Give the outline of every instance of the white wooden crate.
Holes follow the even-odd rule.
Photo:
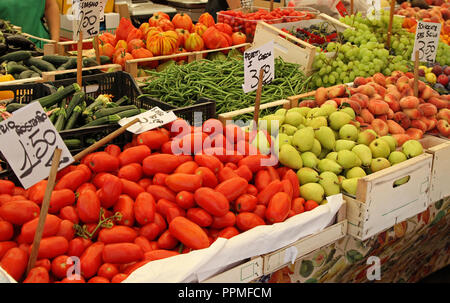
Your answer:
[[[263,274],[263,258],[259,256],[254,258],[249,261],[232,268],[205,280],[201,283],[247,283],[252,281],[262,276]]]
[[[427,153],[421,155],[364,177],[358,180],[356,199],[347,195],[344,195],[347,205],[348,233],[362,241],[384,230],[393,226],[397,223],[426,210],[430,203],[430,188],[431,172],[433,156]],[[395,181],[406,176],[410,176],[409,181],[397,187],[392,187]]]

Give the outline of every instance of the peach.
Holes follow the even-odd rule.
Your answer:
[[[396,112],[394,115],[393,120],[400,124],[404,129],[406,129],[410,127],[411,120],[410,119],[405,113],[400,111],[401,112]]]
[[[402,71],[395,71],[391,73],[391,76],[398,79],[399,78],[405,75],[404,74]]]
[[[412,87],[408,86],[409,87],[405,87],[405,88],[402,92],[402,97],[410,96],[414,96],[414,91]]]
[[[424,104],[419,104],[417,108],[421,113],[424,116],[432,116],[436,114],[437,114],[437,108],[434,104],[430,103],[422,103]]]
[[[409,82],[409,78],[405,76],[400,76],[396,82],[396,85],[399,91],[402,92],[408,88],[410,88]]]
[[[322,105],[329,104],[336,108],[338,108],[338,103],[334,100],[329,100],[325,101]]]
[[[395,84],[395,83],[397,79],[391,76],[387,76],[385,80],[387,86],[388,85]]]
[[[406,134],[393,134],[392,137],[394,137],[396,139],[398,146],[399,147],[400,147],[407,141],[411,139],[411,137],[405,133]]]
[[[357,92],[367,95],[368,97],[372,97],[376,92],[375,88],[373,86],[366,84],[364,85],[362,85],[357,88]]]
[[[428,103],[430,103],[436,106],[437,109],[448,108],[449,104],[449,101],[439,98],[433,96],[428,99]]]
[[[357,92],[357,88],[355,87],[349,87],[348,90],[349,94],[352,95],[356,94]]]
[[[435,91],[429,86],[427,84],[424,89],[420,93],[419,95],[421,99],[427,100],[433,96]]]
[[[346,86],[344,85],[338,85],[329,88],[327,93],[328,99],[332,99],[338,97],[343,97],[346,92]]]
[[[381,73],[377,73],[372,76],[372,77],[375,83],[380,84],[378,85],[385,86],[386,84],[386,77]]]
[[[318,106],[322,105],[328,98],[327,97],[327,89],[323,87],[319,87],[315,92],[315,100]]]
[[[436,126],[440,133],[442,135],[446,137],[450,136],[450,125],[446,120],[442,119],[438,120],[438,121]]]
[[[394,111],[390,108],[387,114],[387,118],[392,120],[394,116]]]
[[[399,90],[398,90],[396,86],[392,85],[389,85],[386,90],[386,94],[390,94],[395,96],[397,100],[401,99],[402,95]]]
[[[341,103],[341,106],[349,106],[354,110],[355,114],[359,115],[360,114],[362,109],[361,108],[360,104],[356,101],[346,98],[346,100]],[[346,105],[347,103],[348,105]]]
[[[418,109],[414,108],[415,109],[403,109],[403,112],[411,119],[418,119],[421,115],[420,111]]]
[[[355,119],[357,121],[361,124],[361,123],[365,123],[365,120],[360,116],[356,116]]]
[[[372,86],[375,88],[376,94],[380,95],[383,98],[386,93],[386,88],[374,82],[372,82],[368,84]]]
[[[435,118],[421,117],[417,120],[419,120],[425,123],[427,127],[427,131],[428,131],[436,127],[437,121],[437,119]]]
[[[401,110],[401,107],[399,102],[396,97],[392,94],[391,95],[390,93],[385,95],[384,100],[389,106],[392,111],[397,112]]]
[[[404,97],[399,101],[401,109],[412,109],[417,108],[419,104],[419,100],[417,97],[411,96],[406,96],[408,97]]]
[[[450,122],[450,109],[446,108],[442,108],[444,109],[440,109],[436,117],[438,118],[436,119],[443,119],[447,121],[448,122]]]
[[[372,114],[377,115],[382,115],[387,113],[389,109],[389,105],[386,102],[382,100],[371,99],[368,104],[368,107],[367,107]]]
[[[427,127],[426,123],[422,121],[417,119],[413,119],[412,121],[411,119],[411,127],[420,129],[421,130],[425,133],[427,131]]]
[[[377,115],[376,114],[375,119],[380,119],[384,121],[385,123],[387,120],[387,114],[382,114],[384,115]]]
[[[401,134],[405,133],[405,129],[400,125],[396,122],[392,120],[387,120],[387,125],[389,129],[389,133],[392,134]]]
[[[353,81],[354,86],[356,87],[367,84],[367,80],[363,77],[357,76],[359,77],[356,77]]]
[[[415,128],[411,128],[413,127],[409,128],[408,128],[405,133],[409,136],[410,136],[411,139],[418,140],[422,138],[424,133],[423,132],[422,130]]]
[[[316,102],[313,100],[302,100],[298,105],[298,107],[308,107],[313,108],[318,106]]]
[[[369,123],[370,123],[374,120],[374,116],[373,115],[368,109],[364,108],[363,110],[362,108],[360,115],[364,122]]]
[[[365,95],[360,93],[355,93],[357,94],[353,94],[350,98],[351,100],[355,100],[356,101],[360,104],[362,108],[366,108],[368,104],[369,100],[369,97]]]
[[[380,119],[374,119],[371,123],[371,125],[373,129],[380,137],[383,136],[387,135],[389,133],[389,129],[388,124],[384,121]]]

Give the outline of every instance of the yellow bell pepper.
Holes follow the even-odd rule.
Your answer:
[[[0,89],[0,100],[9,99],[13,99],[14,97],[14,93],[11,91],[1,91]],[[9,74],[4,75],[0,76],[0,82],[14,81],[15,80],[13,76]]]

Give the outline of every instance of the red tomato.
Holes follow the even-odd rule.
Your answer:
[[[86,248],[80,258],[81,269],[81,273],[83,277],[88,278],[92,277],[96,275],[98,270],[102,263],[102,254],[106,245],[102,242],[96,242]],[[115,262],[108,262],[104,259],[103,262],[113,263]],[[108,245],[114,245],[113,243]]]
[[[241,166],[237,168],[234,172],[240,177],[244,179],[248,182],[250,182],[253,178],[253,174],[249,168],[245,165],[241,165]]]
[[[304,198],[299,197],[292,200],[291,207],[295,214],[297,214],[301,213],[305,211],[304,205],[305,201]]]
[[[12,195],[6,194],[0,194],[0,207],[5,203],[10,201],[12,197]]]
[[[43,200],[46,188],[48,181],[46,180],[42,180],[37,183],[29,188],[28,193],[28,199],[34,202],[39,205],[41,205]]]
[[[73,191],[75,191],[79,186],[88,181],[88,178],[85,171],[80,169],[76,169],[64,175],[56,184],[53,190],[69,189]]]
[[[247,188],[247,192],[245,193],[255,196],[257,196],[258,192],[258,189],[253,184],[249,184]]]
[[[99,277],[103,277],[109,280],[112,280],[114,276],[115,276],[120,273],[118,268],[115,264],[109,263],[103,263],[98,270],[97,274]]]
[[[102,186],[99,190],[97,195],[100,201],[101,206],[105,208],[109,208],[113,206],[118,200],[123,190],[123,184],[122,180],[118,177],[107,172],[103,177],[103,182]]]
[[[167,213],[166,219],[169,224],[175,217],[181,216],[185,217],[186,216],[186,212],[181,208],[177,206],[178,207],[172,207],[168,208]]]
[[[150,193],[146,192],[141,192],[137,197],[134,204],[134,213],[136,221],[141,225],[144,225],[153,222],[156,209],[156,205],[155,201],[153,197]]]
[[[103,277],[97,276],[95,276],[88,280],[88,283],[109,283],[111,282],[107,279]]]
[[[300,196],[300,186],[298,178],[295,172],[291,169],[290,169],[288,170],[287,170],[282,178],[284,180],[289,180],[292,186],[293,193],[291,197],[296,198]]]
[[[65,278],[59,282],[62,283],[86,283],[84,278],[83,277],[79,277],[79,279],[75,277],[72,277],[70,278],[67,277]]]
[[[186,191],[193,192],[202,186],[202,177],[196,174],[175,173],[166,177],[165,181],[168,188],[177,193],[181,191]]]
[[[7,180],[0,180],[0,194],[8,194],[13,195],[15,186],[14,182]]]
[[[257,172],[255,176],[255,186],[257,187],[258,191],[261,191],[268,186],[271,181],[272,181],[269,173],[266,169],[262,169]]]
[[[139,145],[137,146],[131,147],[125,150],[120,154],[118,158],[120,162],[120,166],[124,166],[131,163],[142,163],[142,162],[145,158],[151,154],[151,150],[148,146],[144,145]]]
[[[194,196],[196,203],[201,207],[210,213],[211,215],[220,217],[225,215],[229,209],[229,202],[225,196],[221,193],[213,189],[206,187],[201,187],[195,191]]]
[[[68,220],[74,223],[74,224],[78,224],[79,220],[78,215],[76,211],[75,207],[71,206],[68,206],[64,207],[60,210],[59,217],[64,220]]]
[[[101,204],[96,192],[90,190],[86,190],[81,193],[78,198],[76,208],[79,218],[82,222],[87,223],[97,223],[99,219],[100,213],[100,208]]]
[[[292,169],[290,169],[290,168],[282,166],[283,167],[280,167],[276,169],[278,173],[278,174],[282,179],[284,178],[287,171]],[[295,172],[294,173],[295,175]]]
[[[6,241],[11,240],[14,234],[14,230],[13,226],[10,222],[4,221],[0,221],[0,241]]]
[[[8,250],[14,247],[17,247],[17,243],[13,241],[2,241],[4,242],[0,242],[0,260],[3,257]]]
[[[105,182],[104,180],[105,178],[108,174],[107,172],[101,172],[99,173],[94,175],[92,179],[92,184],[96,187],[94,188],[99,188],[103,187],[103,186]]]
[[[112,172],[118,170],[120,164],[119,159],[105,152],[95,152],[93,156],[91,157],[89,162],[87,164],[88,166],[92,171],[96,173],[101,172]]]
[[[254,213],[264,220],[265,218],[265,212],[267,207],[265,205],[261,204],[257,204],[254,211],[252,212]]]
[[[168,134],[159,130],[151,130],[140,134],[137,137],[137,144],[142,145],[148,146],[151,150],[156,150],[160,149],[163,144],[169,141],[169,137]]]
[[[218,233],[218,237],[220,237],[224,238],[229,239],[239,234],[240,232],[233,226],[228,226],[230,227],[226,227],[223,229]]]
[[[58,278],[61,279],[68,276],[68,270],[71,266],[72,262],[67,263],[69,256],[67,255],[61,255],[54,258],[51,263],[51,270],[53,275]]]
[[[48,214],[46,217],[43,230],[42,237],[48,237],[56,235],[60,227],[62,220],[58,217],[54,215]],[[39,218],[34,219],[29,221],[22,226],[21,231],[21,237],[24,242],[29,244],[33,243],[34,238],[35,234],[38,224]]]
[[[90,183],[91,182],[88,182],[84,183],[77,188],[75,194],[76,192],[77,196],[83,191],[88,189],[91,190],[96,191],[97,189],[94,184]]]
[[[255,210],[258,200],[256,196],[245,193],[238,197],[235,204],[235,208],[237,212],[251,212]]]
[[[134,243],[140,246],[144,253],[148,251],[154,250],[153,249],[153,247],[150,242],[146,237],[142,236],[138,236],[134,241]]]
[[[178,155],[164,154],[158,154],[154,155],[151,155],[147,157],[142,161],[143,169],[144,174],[148,176],[152,176],[157,173],[164,173],[169,174],[173,172],[178,166],[184,162],[189,161],[188,160],[181,162],[183,160]]]
[[[141,248],[137,245],[133,243],[116,243],[112,244],[105,244],[102,255],[103,261],[107,263],[120,264],[128,263],[142,260],[144,257],[144,253]]]
[[[65,238],[61,236],[52,236],[50,237],[42,238],[42,239],[39,246],[38,253],[38,259],[44,258],[48,258],[51,259],[59,255],[61,255],[67,252],[69,247],[69,243],[66,238]],[[29,247],[30,251],[28,252],[31,252],[32,246]]]
[[[119,178],[123,178],[130,181],[137,182],[142,178],[143,172],[141,164],[137,163],[130,163],[120,168],[117,175]]]
[[[111,155],[115,157],[117,157],[119,156],[121,152],[121,148],[117,145],[113,144],[109,144],[104,150],[106,152]]]
[[[142,187],[146,189],[148,186],[152,184],[152,180],[148,178],[141,178],[138,182],[138,184]]]
[[[56,190],[52,191],[52,192],[49,204],[49,208],[48,212],[54,214],[59,212],[61,208],[62,208],[66,206],[70,206],[74,204],[76,199],[75,194],[72,190],[68,189],[62,189],[60,190]]]
[[[128,277],[128,275],[123,273],[118,273],[120,274],[116,274],[111,280],[111,283],[120,283]]]
[[[217,229],[221,229],[227,227],[234,226],[236,222],[236,216],[233,212],[229,211],[224,216],[218,217],[213,217],[213,221],[211,225],[212,228]]]
[[[217,173],[223,168],[223,164],[222,163],[217,157],[210,155],[197,154],[196,156],[195,154],[195,161],[199,166],[203,166],[209,168],[213,173]]]
[[[282,185],[282,191],[288,194],[289,198],[292,199],[293,199],[293,195],[294,193],[293,189],[292,184],[289,180],[286,179],[281,181]]]
[[[261,170],[263,162],[261,162],[265,159],[269,159],[269,157],[265,155],[249,155],[239,161],[238,166],[245,165],[247,165],[252,172],[254,173],[260,170]]]
[[[25,272],[28,262],[28,256],[29,256],[27,252],[17,247],[13,247],[8,250],[3,256],[0,262],[0,266],[4,270],[13,278],[18,282],[22,276]]]
[[[186,191],[180,191],[176,196],[176,204],[179,206],[184,209],[189,209],[195,206],[194,194],[190,192]]]
[[[140,235],[144,237],[150,241],[152,241],[158,237],[158,236],[162,231],[159,226],[155,223],[150,223],[140,228],[139,232],[139,236]]]
[[[218,177],[220,182],[224,182],[224,181],[232,178],[239,177],[239,176],[234,170],[230,168],[225,166],[225,167],[220,170],[218,174]]]
[[[171,234],[169,230],[165,230],[159,237],[157,241],[159,247],[163,249],[174,249],[178,244],[179,243],[177,238],[176,238]]]
[[[174,256],[179,254],[178,252],[169,250],[161,249],[156,249],[158,250],[153,250],[145,253],[144,256],[145,260],[149,260],[151,261],[158,260]]]
[[[49,283],[50,279],[48,271],[45,267],[33,267],[29,272],[23,283]]]
[[[127,226],[133,226],[135,220],[134,213],[134,202],[133,200],[130,196],[123,194],[119,196],[119,199],[116,203],[113,208],[115,213],[119,211],[122,216],[122,217],[118,222],[119,224]]]
[[[215,188],[217,186],[218,182],[216,175],[213,172],[210,168],[201,166],[203,167],[198,167],[195,172],[196,175],[200,175],[202,178],[202,186],[205,187]]]
[[[9,222],[15,225],[22,225],[27,222],[39,216],[40,210],[39,206],[35,203],[31,201],[27,200],[23,200],[21,201],[11,201],[4,204],[0,207],[0,217]]]
[[[236,217],[236,225],[239,230],[243,232],[253,228],[260,225],[265,225],[265,223],[263,219],[259,216],[254,213],[250,212],[241,212],[243,213],[239,213]]]
[[[267,205],[272,197],[274,195],[282,190],[282,185],[281,181],[277,180],[273,180],[275,181],[270,182],[265,188],[261,190],[257,196],[258,200],[258,203],[265,205]]]
[[[283,222],[287,217],[289,213],[291,206],[291,198],[287,193],[283,192],[277,192],[271,199],[267,207],[265,214],[266,219],[271,223]]]
[[[193,174],[194,174],[196,170],[199,166],[198,165],[195,161],[189,161],[185,162],[179,166],[178,166],[174,172],[174,173]]]
[[[175,202],[176,200],[176,194],[165,186],[157,185],[151,185],[147,187],[146,191],[152,194],[152,195],[156,201],[163,199],[170,200],[168,201]]]
[[[86,249],[92,244],[92,241],[88,239],[80,238],[82,237],[78,237],[73,239],[69,242],[69,248],[67,254],[70,256],[81,256]]]
[[[153,181],[151,182],[155,185],[159,185],[164,186],[166,185],[165,179],[170,175],[163,173],[156,173],[153,177]]]
[[[319,206],[317,202],[313,200],[307,200],[304,204],[305,211],[309,211]]]
[[[218,185],[215,189],[217,191],[221,193],[226,197],[228,201],[233,201],[238,197],[244,193],[246,192],[248,183],[247,180],[244,179],[240,177],[237,177],[226,180]]]
[[[187,210],[187,215],[186,215],[188,219],[197,224],[201,227],[206,227],[210,226],[213,222],[213,218],[208,212],[201,208],[191,208]]]
[[[208,247],[210,245],[208,237],[201,227],[188,219],[184,217],[177,217],[173,219],[169,225],[169,230],[170,234],[181,242],[186,246],[195,249],[200,249]]]
[[[98,237],[98,241],[102,242],[106,244],[126,242],[133,242],[134,240],[138,235],[137,231],[130,227],[126,226],[116,225],[118,226],[114,226],[111,228],[102,228],[99,233]]]

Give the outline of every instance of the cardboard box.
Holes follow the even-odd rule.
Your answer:
[[[105,32],[109,32],[114,34],[117,27],[118,27],[120,19],[119,14],[115,13],[105,13],[105,20],[100,23],[100,34]],[[68,15],[60,14],[60,36],[66,39],[73,40],[73,15]]]

